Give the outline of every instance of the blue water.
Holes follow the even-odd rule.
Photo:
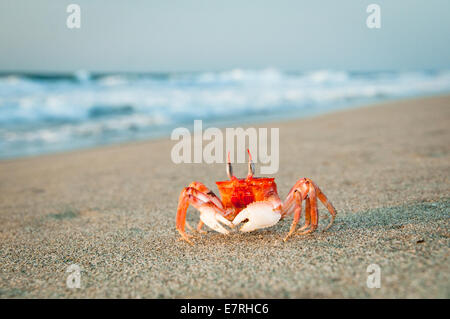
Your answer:
[[[0,76],[0,158],[10,158],[54,152],[169,135],[173,128],[181,126],[191,127],[194,119],[202,119],[205,125],[235,125],[257,121],[299,117],[377,101],[450,92],[450,71],[351,73],[325,70],[305,73],[282,72],[276,69],[250,70],[237,69],[223,72],[160,74],[94,75],[81,71],[69,76],[42,76],[6,75]]]

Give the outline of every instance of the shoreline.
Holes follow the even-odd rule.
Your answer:
[[[297,179],[307,177],[313,179],[333,203],[338,212],[335,225],[325,233],[319,232],[327,222],[326,209],[320,205],[319,231],[305,238],[293,237],[284,245],[282,239],[289,229],[291,217],[273,227],[249,234],[234,233],[227,237],[211,231],[196,240],[193,247],[179,241],[175,228],[175,215],[179,191],[195,179],[216,190],[215,181],[226,179],[225,164],[173,164],[170,159],[170,150],[176,142],[166,138],[0,161],[0,260],[3,270],[0,276],[0,298],[83,298],[87,297],[100,298],[197,298],[312,298],[450,298],[450,270],[448,260],[450,241],[450,183],[449,179],[450,159],[450,95],[385,102],[299,119],[258,124],[254,127],[280,127],[280,168],[275,175],[280,197],[284,198]],[[78,263],[82,268],[82,289],[69,289],[65,286],[67,266]],[[374,263],[382,268],[382,289],[366,288],[367,266]],[[246,164],[235,164],[235,175],[240,176],[246,173]],[[190,208],[187,219],[193,224],[198,220],[198,213]]]
[[[236,127],[247,127],[256,125],[261,126],[265,124],[279,123],[283,123],[319,117],[325,115],[351,111],[357,109],[362,109],[382,106],[386,104],[411,101],[419,99],[438,98],[444,98],[450,96],[449,92],[443,92],[439,93],[432,93],[418,96],[400,97],[393,98],[391,97],[385,99],[362,102],[354,102],[335,109],[331,109],[312,111],[294,111],[292,114],[279,116],[272,115],[270,116],[254,116],[248,120],[235,122],[223,119],[211,122],[207,127],[216,127],[223,131],[227,126]],[[168,129],[167,131],[163,131],[144,137],[116,142],[107,142],[92,146],[78,147],[71,149],[38,153],[29,155],[25,155],[14,157],[10,157],[0,158],[0,162],[14,161],[24,159],[31,159],[43,156],[48,156],[74,153],[112,147],[119,147],[150,142],[170,139],[170,133],[174,129]],[[188,123],[187,128],[192,132],[193,123]]]

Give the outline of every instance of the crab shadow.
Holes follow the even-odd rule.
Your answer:
[[[426,202],[417,203],[404,206],[397,206],[385,207],[356,212],[341,212],[337,217],[332,227],[325,232],[321,232],[330,220],[322,214],[319,222],[319,228],[313,233],[299,237],[305,240],[319,240],[327,237],[359,231],[370,230],[392,230],[404,228],[408,225],[416,225],[430,223],[438,223],[449,219],[450,215],[450,200],[444,200],[444,201],[432,203]],[[232,243],[248,243],[261,241],[274,240],[281,241],[289,230],[292,220],[291,218],[287,218],[271,228],[264,229],[253,232],[246,233],[242,233],[237,229],[232,230],[230,234],[225,236],[210,230],[196,239],[198,241],[212,243],[216,242],[221,243],[225,242]],[[303,220],[301,220],[298,227],[301,227]]]

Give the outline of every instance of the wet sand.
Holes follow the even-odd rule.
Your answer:
[[[165,139],[0,162],[0,298],[86,298],[95,297],[151,298],[206,297],[231,298],[235,297],[308,298],[320,297],[401,298],[450,298],[450,180],[450,97],[435,97],[392,102],[303,119],[258,125],[280,128],[280,169],[276,176],[280,196],[284,198],[298,178],[307,177],[313,179],[335,205],[338,215],[334,226],[323,234],[320,230],[328,223],[326,209],[320,206],[319,232],[303,237],[295,236],[285,243],[281,240],[289,229],[291,217],[273,227],[248,234],[233,233],[227,237],[211,231],[195,240],[195,247],[180,241],[174,225],[178,196],[182,188],[194,180],[202,181],[216,192],[215,181],[226,179],[225,164],[173,164],[169,154],[175,142]],[[82,268],[80,290],[66,287],[67,267],[75,263]],[[381,267],[381,289],[367,289],[367,268],[372,263]],[[198,220],[198,213],[190,207],[187,218],[192,225]],[[246,175],[246,164],[235,165],[235,175]]]

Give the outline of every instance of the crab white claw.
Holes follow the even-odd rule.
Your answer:
[[[280,220],[281,216],[280,211],[274,210],[273,205],[268,202],[254,202],[250,204],[236,216],[232,222],[233,226],[235,226],[246,220],[248,220],[240,229],[241,232],[250,232],[259,229],[273,226]]]
[[[215,211],[212,207],[205,206],[199,208],[200,214],[200,220],[209,227],[214,230],[220,233],[224,234],[228,234],[229,232],[227,229],[222,226],[222,224],[226,225],[232,228],[234,225],[228,220],[220,214]]]

